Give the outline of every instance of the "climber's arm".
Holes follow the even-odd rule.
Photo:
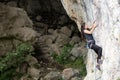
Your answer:
[[[93,23],[89,28],[89,30],[93,29],[91,28],[94,27],[96,23],[95,24],[95,20]]]
[[[92,34],[96,26],[96,24],[94,23],[91,28],[90,30],[84,30],[84,33],[88,34]]]

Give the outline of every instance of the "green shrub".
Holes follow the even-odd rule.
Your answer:
[[[21,44],[18,46],[17,46],[16,50],[8,53],[3,57],[0,57],[0,80],[13,80],[12,77],[20,73],[16,72],[16,68],[20,66],[25,60],[26,55],[29,53],[29,54],[32,52],[30,52],[32,48],[33,47],[29,44],[27,43],[23,43]]]
[[[86,65],[84,63],[83,57],[80,57],[78,58],[74,61],[72,61],[66,64],[65,66],[70,67],[77,69],[79,69],[80,73],[81,76],[85,76],[87,74],[86,69]]]
[[[73,47],[72,45],[68,44],[66,44],[61,50],[60,55],[57,55],[57,54],[53,52],[52,55],[52,56],[57,62],[61,64],[65,64],[68,63],[69,59],[67,58],[69,58],[69,54],[71,50]]]
[[[65,80],[63,78],[59,78],[58,80]]]
[[[54,60],[61,64],[62,64],[67,67],[71,67],[77,69],[81,70],[80,71],[80,75],[82,76],[85,76],[87,72],[86,71],[86,64],[85,66],[83,57],[80,57],[78,58],[74,61],[73,61],[69,59],[70,55],[69,54],[73,47],[73,45],[72,45],[66,44],[68,45],[65,45],[62,49],[60,53],[60,55],[55,54],[57,53],[52,52],[52,56]]]
[[[8,70],[6,70],[0,74],[0,80],[13,80],[14,77],[15,79],[15,77],[19,80],[19,78],[23,75],[21,73],[17,72],[16,73],[16,68],[11,68]]]

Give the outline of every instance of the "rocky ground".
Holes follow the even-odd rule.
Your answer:
[[[33,55],[28,55],[25,62],[16,70],[24,74],[20,79],[21,80],[83,80],[83,76],[82,78],[79,69],[66,66],[55,61],[51,55],[53,52],[57,55],[60,55],[63,47],[67,44],[71,45],[73,46],[71,50],[69,51],[68,55],[70,60],[74,61],[82,56],[86,62],[86,55],[87,51],[85,48],[85,43],[81,41],[80,34],[75,23],[69,18],[63,8],[61,8],[61,4],[58,4],[59,0],[51,4],[52,0],[47,0],[46,2],[38,0],[34,1],[30,0],[31,1],[26,0],[23,4],[23,0],[14,0],[8,1],[3,0],[0,4],[0,31],[0,43],[1,51],[0,55],[2,56],[6,53],[13,50],[17,45],[23,42],[27,42],[31,43],[34,47],[35,51],[34,49],[35,54]],[[46,4],[50,3],[49,2],[51,3],[42,9],[43,5],[41,7],[40,5],[41,3]],[[37,9],[39,11],[41,11],[36,13]],[[37,5],[36,6],[36,7],[33,6]],[[50,11],[53,10],[53,12]],[[21,7],[19,8],[16,7]],[[29,16],[26,15],[28,14]]]

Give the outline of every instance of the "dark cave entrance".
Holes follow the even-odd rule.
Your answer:
[[[68,16],[65,10],[62,5],[61,1],[59,0],[54,0],[56,1],[50,0],[44,0],[46,1],[42,0],[18,0],[18,2],[17,2],[19,7],[22,8],[24,8],[27,12],[30,17],[33,21],[34,22],[39,22],[44,23],[48,25],[49,25],[49,29],[50,27],[54,28],[58,28],[58,26],[63,26],[69,24],[74,24],[74,20],[73,22]]]

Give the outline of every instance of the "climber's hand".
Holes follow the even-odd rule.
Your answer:
[[[95,22],[94,21],[93,27],[96,28],[97,27],[97,23]]]

